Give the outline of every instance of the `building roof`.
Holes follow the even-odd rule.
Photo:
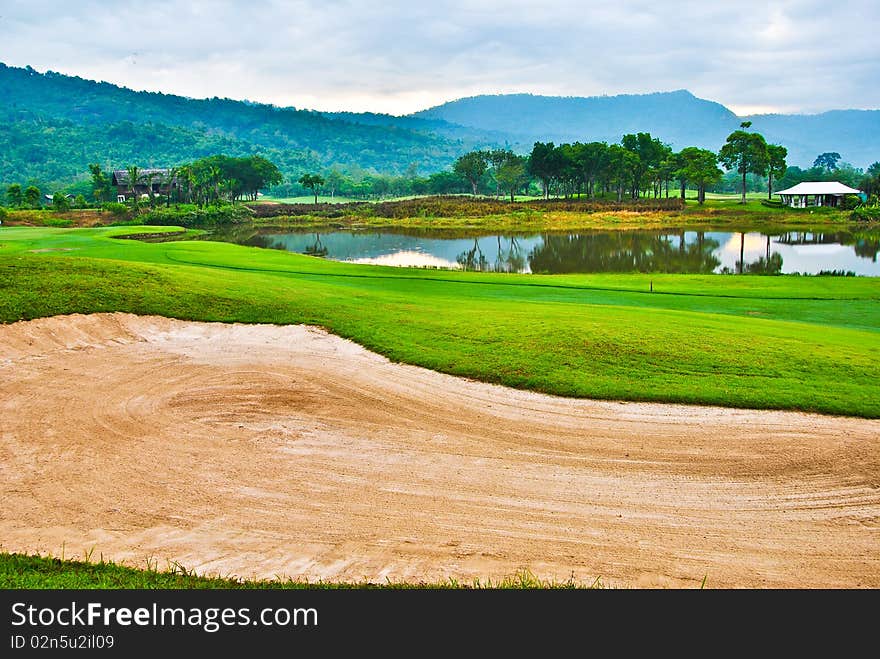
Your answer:
[[[153,183],[166,183],[171,169],[163,168],[145,168],[138,170],[139,180],[137,183],[145,185],[151,176]],[[122,185],[127,186],[129,183],[129,174],[127,170],[114,170],[112,177],[112,185]]]
[[[782,195],[833,195],[860,194],[859,190],[851,188],[837,181],[829,182],[802,182],[790,188],[776,192],[775,194]]]

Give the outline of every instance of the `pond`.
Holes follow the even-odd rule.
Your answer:
[[[213,234],[209,239],[289,251],[353,263],[520,273],[586,273],[609,272],[728,273],[748,272],[817,274],[822,272],[847,273],[865,276],[880,276],[880,236],[865,237],[845,232],[786,231],[777,233],[681,230],[647,231],[619,231],[467,236],[453,232],[401,232],[358,230],[332,230],[304,233],[246,233],[238,236]]]

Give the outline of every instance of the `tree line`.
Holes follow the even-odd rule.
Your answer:
[[[552,142],[536,142],[528,156],[520,157],[509,151],[476,151],[461,156],[452,168],[471,183],[473,194],[477,193],[477,183],[488,170],[499,186],[511,194],[511,201],[529,176],[539,180],[544,198],[549,198],[551,194],[566,197],[585,194],[589,197],[615,195],[618,201],[627,198],[636,199],[642,196],[669,197],[670,183],[675,182],[683,199],[688,185],[696,189],[698,203],[704,203],[706,190],[721,180],[723,174],[719,164],[743,176],[743,201],[745,201],[745,176],[750,173],[769,176],[768,197],[772,190],[772,180],[785,172],[787,151],[784,146],[768,144],[759,133],[747,132],[750,122],[745,122],[738,131],[731,134],[719,152],[690,146],[676,152],[666,143],[646,132],[623,135],[620,143],[592,142],[578,142],[556,145]]]
[[[347,186],[351,196],[373,196],[379,198],[392,189],[400,194],[490,193],[497,198],[504,194],[513,202],[517,194],[541,194],[546,200],[552,196],[569,198],[582,195],[637,199],[644,196],[669,197],[671,183],[678,187],[679,195],[684,199],[687,187],[696,188],[698,202],[703,204],[707,191],[720,182],[724,175],[722,167],[742,178],[740,186],[744,202],[748,175],[766,176],[768,197],[772,197],[773,183],[785,174],[787,150],[784,146],[768,143],[760,133],[747,131],[751,122],[744,122],[738,130],[731,133],[718,153],[697,147],[687,147],[675,152],[670,146],[647,132],[624,134],[620,143],[612,144],[602,141],[555,144],[551,142],[535,142],[529,155],[518,155],[510,149],[474,150],[457,157],[450,171],[435,174],[423,180],[414,176],[409,181],[377,178],[370,179],[366,189],[351,182],[334,169],[324,177],[314,172],[303,175],[297,182],[316,196],[322,186],[332,196]]]

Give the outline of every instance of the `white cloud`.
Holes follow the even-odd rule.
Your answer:
[[[0,10],[0,61],[146,89],[199,97],[222,96],[320,109],[374,110],[401,114],[458,97],[482,93],[523,92],[566,95],[594,95],[684,89],[732,107],[811,112],[843,107],[880,108],[880,48],[876,39],[880,24],[873,0],[759,2],[748,0],[735,3],[618,1],[586,2],[547,0],[543,2],[439,0],[428,5],[403,2],[314,1],[182,2],[155,0],[149,3],[119,0],[111,5],[90,0],[73,3],[38,0],[5,2]]]

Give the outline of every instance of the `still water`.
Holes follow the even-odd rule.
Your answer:
[[[413,234],[348,230],[304,233],[256,234],[234,237],[215,237],[245,244],[318,256],[339,261],[385,265],[525,273],[660,272],[699,273],[748,272],[813,274],[832,271],[880,277],[880,236],[863,237],[856,234],[794,231],[770,234],[756,232],[694,231],[633,232],[623,231],[533,234],[529,235],[488,235],[476,237],[456,237],[454,233]]]

